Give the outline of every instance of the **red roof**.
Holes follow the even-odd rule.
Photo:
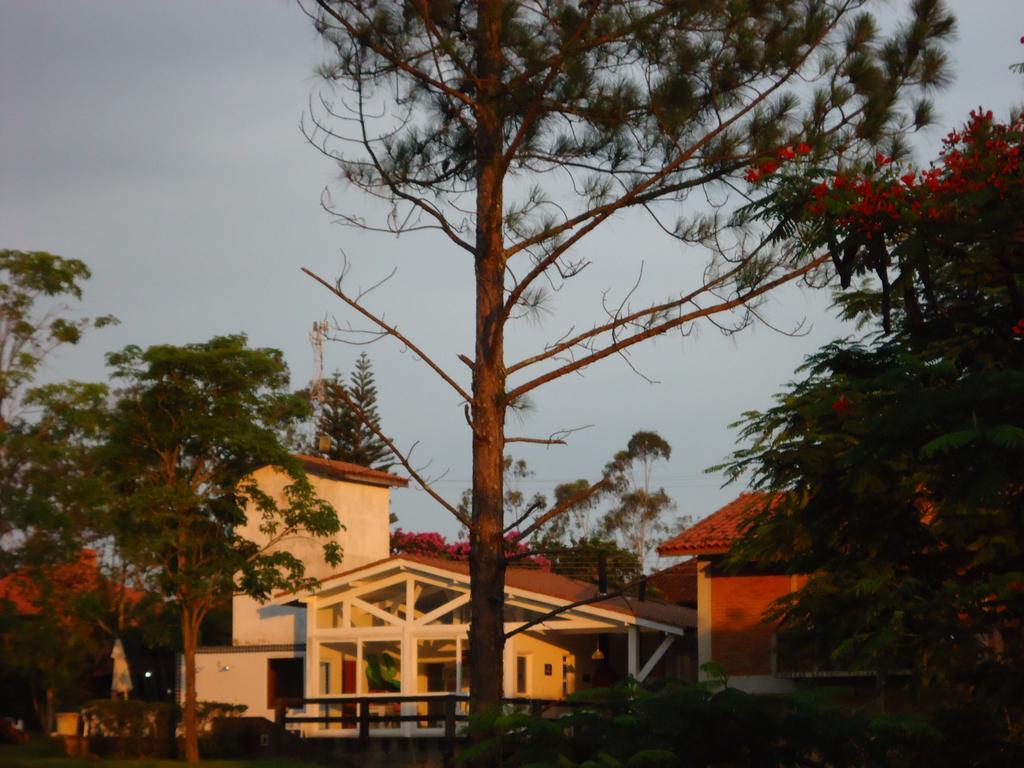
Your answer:
[[[749,520],[769,504],[773,505],[783,497],[761,492],[748,492],[742,494],[733,501],[676,536],[662,543],[658,548],[658,553],[664,556],[710,554],[725,553],[739,537]]]
[[[697,607],[697,559],[691,558],[652,575],[648,580],[649,586],[656,588],[665,601],[678,605]]]
[[[535,568],[509,567],[506,571],[505,586],[571,602],[598,597],[597,585],[574,580],[564,576]],[[594,607],[677,627],[696,627],[696,614],[695,610],[652,599],[641,601],[634,597],[621,596],[593,603]],[[324,584],[342,578],[346,578],[368,569],[390,561],[416,563],[469,577],[469,562],[404,554],[394,556],[329,576],[320,581]],[[284,591],[278,597],[290,594]]]
[[[394,487],[404,487],[408,486],[408,480],[393,474],[352,463],[295,453],[294,457],[298,459],[307,473],[328,478],[374,485],[378,485]]]

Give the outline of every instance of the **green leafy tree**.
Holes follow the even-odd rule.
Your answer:
[[[109,490],[96,463],[95,450],[103,436],[107,390],[106,385],[69,382],[30,389],[22,402],[35,413],[32,421],[19,419],[9,424],[3,439],[3,457],[6,471],[3,503],[5,520],[12,531],[10,548],[5,550],[10,567],[31,566],[42,568],[47,557],[56,563],[72,560],[83,547],[91,546],[106,530],[103,514],[109,499]]]
[[[997,741],[983,744],[985,759],[1004,760],[1024,747],[1024,644],[1020,630],[1024,614],[1024,298],[1024,237],[1019,214],[1024,201],[1024,123],[1000,124],[990,113],[975,112],[966,126],[948,135],[940,159],[919,172],[880,156],[866,165],[827,175],[809,168],[769,181],[768,210],[785,197],[795,217],[798,247],[828,248],[849,291],[838,296],[843,312],[875,328],[863,339],[837,341],[814,354],[774,408],[745,415],[741,433],[747,444],[728,466],[735,478],[749,472],[758,487],[784,494],[782,504],[759,515],[735,554],[736,561],[778,564],[811,577],[807,585],[775,606],[793,651],[834,667],[877,670],[882,691],[888,671],[912,670],[912,681],[933,706],[953,706],[971,723],[980,718]],[[877,279],[854,284],[856,277],[869,275]]]
[[[612,507],[601,518],[601,530],[607,536],[615,537],[643,564],[663,533],[668,530],[663,515],[674,508],[674,502],[663,488],[654,489],[652,485],[652,473],[655,462],[670,460],[672,446],[654,431],[637,431],[630,439],[625,450],[618,452],[605,469],[605,475],[609,478],[615,497]]]
[[[430,486],[406,457],[397,457],[415,479],[468,529],[472,550],[471,705],[475,712],[499,706],[503,679],[491,662],[503,653],[504,511],[503,460],[510,442],[559,442],[507,433],[506,418],[539,388],[608,358],[621,358],[640,343],[710,316],[734,331],[752,320],[744,308],[775,287],[815,272],[826,260],[815,256],[796,258],[773,247],[772,232],[727,231],[726,221],[682,202],[710,194],[727,206],[738,176],[754,159],[775,157],[787,146],[806,141],[822,165],[870,153],[878,144],[899,145],[904,132],[930,121],[927,91],[945,81],[944,43],[954,23],[939,0],[920,0],[883,34],[861,0],[806,0],[675,2],[620,0],[601,2],[482,0],[476,3],[315,0],[305,5],[330,53],[320,72],[337,93],[325,93],[307,128],[310,142],[339,162],[344,179],[385,205],[379,219],[326,204],[344,222],[376,232],[437,234],[465,259],[475,303],[464,325],[473,328],[473,349],[458,357],[469,371],[450,371],[344,282],[315,277],[371,327],[353,330],[389,335],[426,363],[465,405],[472,441],[472,504],[468,515]],[[632,213],[651,216],[650,230],[707,256],[693,283],[653,298],[623,285],[594,321],[566,320],[569,331],[515,359],[506,357],[505,339],[521,318],[539,319],[588,266],[584,242],[606,223]],[[557,506],[540,517],[553,520]]]
[[[107,357],[115,378],[122,384],[111,407],[103,461],[116,494],[113,527],[121,557],[152,574],[152,587],[175,605],[180,614],[185,671],[185,759],[198,761],[195,656],[202,619],[238,592],[265,600],[275,589],[315,585],[304,573],[303,563],[288,552],[273,549],[275,543],[301,529],[315,536],[329,536],[340,529],[332,506],[319,499],[298,464],[279,439],[279,426],[308,414],[303,398],[287,393],[288,372],[279,350],[249,348],[244,336],[228,336],[183,346],[128,347]],[[265,465],[277,466],[291,477],[282,503],[260,490],[251,473]],[[246,539],[239,531],[248,516],[257,519],[261,541]],[[328,563],[341,562],[336,542],[324,546]]]
[[[60,485],[56,454],[61,453],[60,435],[39,428],[21,418],[26,392],[39,368],[48,355],[64,344],[76,344],[87,327],[101,327],[116,321],[110,316],[93,319],[74,316],[72,303],[81,299],[83,284],[91,275],[84,262],[47,253],[0,250],[0,537],[28,527],[39,530],[45,521],[53,522],[53,517],[42,508],[44,495],[35,491],[36,482],[48,483],[55,488]],[[11,539],[7,539],[5,553],[10,554]],[[68,461],[61,461],[61,469],[69,470]],[[58,490],[68,498],[68,486]],[[44,461],[40,454],[48,454]]]
[[[380,418],[377,405],[377,390],[369,357],[363,352],[357,360],[347,385],[343,382],[341,374],[337,372],[324,383],[324,401],[321,407],[319,434],[330,438],[330,446],[326,454],[329,458],[353,463],[386,471],[393,465],[391,450],[379,435],[381,431]],[[320,454],[319,445],[313,445],[312,451]]]
[[[87,327],[100,327],[115,321],[110,316],[94,319],[70,317],[72,308],[66,301],[82,299],[81,284],[92,276],[85,263],[76,259],[68,259],[44,252],[27,252],[12,250],[0,250],[0,434],[4,431],[20,401],[19,394],[32,379],[44,359],[55,349],[64,344],[76,344]]]

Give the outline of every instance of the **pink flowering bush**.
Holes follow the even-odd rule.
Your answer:
[[[409,532],[397,527],[391,534],[391,554],[396,555],[414,555],[451,560],[464,561],[469,560],[470,544],[466,539],[450,542],[439,532]],[[531,565],[541,570],[551,571],[551,562],[541,555],[529,555],[529,550],[522,542],[517,540],[519,535],[518,531],[509,531],[505,537],[505,555],[520,565]]]

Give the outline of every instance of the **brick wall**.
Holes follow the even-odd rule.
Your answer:
[[[773,601],[791,590],[792,577],[788,575],[760,575],[718,576],[711,576],[711,659],[723,667],[727,675],[767,675],[772,673],[772,639],[774,627],[764,622],[761,617]]]

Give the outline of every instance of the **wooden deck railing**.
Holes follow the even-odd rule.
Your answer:
[[[447,747],[453,746],[458,736],[458,724],[467,721],[469,716],[459,711],[459,703],[469,703],[465,694],[444,693],[409,696],[349,696],[341,698],[278,699],[275,709],[275,723],[282,741],[289,726],[306,724],[335,725],[350,732],[329,735],[345,738],[370,739],[372,727],[394,731],[377,735],[401,737],[407,735],[397,730],[404,722],[439,722],[439,726],[426,726],[435,733],[413,733],[412,736],[442,737]],[[531,714],[538,715],[555,706],[571,707],[579,703],[560,700],[509,698],[502,700],[504,704],[528,708]],[[442,704],[440,710],[402,714],[403,704]],[[399,714],[371,712],[371,706],[398,705]],[[288,711],[302,709],[303,714],[293,714]],[[320,712],[310,711],[319,708]]]

